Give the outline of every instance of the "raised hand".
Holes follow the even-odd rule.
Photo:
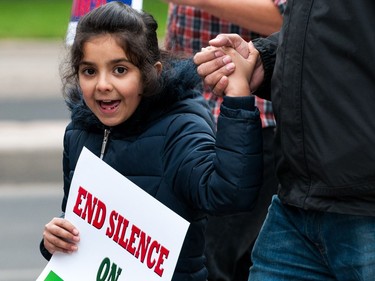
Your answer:
[[[225,54],[230,56],[232,61],[235,66],[235,70],[232,74],[228,76],[228,84],[224,91],[225,95],[234,97],[243,96],[249,96],[251,93],[250,83],[249,83],[254,71],[259,54],[251,43],[249,46],[249,54],[246,59],[238,53],[235,49],[227,47],[223,47],[222,49]]]
[[[228,76],[234,72],[236,65],[233,61],[231,56],[224,52],[226,46],[235,49],[244,59],[249,59],[251,52],[256,53],[257,58],[256,59],[255,67],[248,78],[251,91],[255,91],[263,81],[264,71],[262,63],[258,53],[251,42],[247,42],[238,35],[236,34],[221,34],[210,41],[210,47],[204,48],[194,56],[194,61],[198,66],[197,71],[204,81],[206,85],[210,86],[214,93],[218,95],[223,95],[225,90],[228,85]]]

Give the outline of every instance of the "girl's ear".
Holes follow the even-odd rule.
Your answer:
[[[159,75],[160,75],[162,71],[162,67],[163,67],[161,62],[159,61],[155,63],[154,66],[158,74]]]

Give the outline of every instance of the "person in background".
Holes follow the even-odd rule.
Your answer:
[[[98,7],[114,0],[73,0],[72,5],[70,21],[69,21],[67,33],[66,38],[66,43],[69,47],[70,46],[72,45],[74,40],[76,28],[79,20],[82,16],[86,14],[90,11]],[[134,1],[130,0],[118,0],[118,2],[121,2],[128,5],[132,5],[132,7],[137,8],[140,9],[141,7],[139,5],[135,7],[132,2]]]
[[[237,66],[235,73],[230,79],[228,88],[222,105],[216,134],[215,123],[209,108],[201,93],[201,80],[192,59],[180,59],[159,48],[156,32],[157,24],[153,17],[147,13],[140,12],[120,2],[111,2],[92,10],[79,20],[74,41],[70,49],[69,59],[62,77],[66,102],[71,112],[71,123],[67,126],[64,137],[63,167],[64,191],[61,210],[65,212],[71,182],[80,153],[84,146],[109,165],[190,223],[172,280],[177,281],[207,281],[207,272],[204,262],[204,232],[208,214],[228,214],[251,210],[258,194],[262,180],[262,142],[260,117],[249,89],[247,77],[250,77],[256,63],[256,50],[252,47],[253,55],[243,67]],[[51,220],[45,227],[40,247],[41,252],[47,260],[56,252],[70,253],[78,250],[79,230],[62,216]],[[237,134],[247,136],[243,138],[237,138]]]
[[[277,174],[280,184],[278,195],[274,196],[267,216],[253,250],[253,262],[249,281],[320,280],[335,281],[374,280],[375,272],[375,175],[373,166],[375,162],[375,110],[375,78],[375,38],[373,34],[375,3],[371,1],[356,2],[335,0],[295,1],[290,0],[286,9],[284,23],[280,33],[252,41],[260,53],[260,58],[252,77],[248,77],[253,93],[266,98],[272,98],[277,124],[275,148]],[[236,63],[217,49],[211,47],[195,55],[195,62],[199,65],[198,71],[219,95],[226,86],[231,70],[236,69]],[[237,35],[223,34],[210,41],[210,45],[220,48],[224,46],[234,48],[245,57],[252,53],[246,41]],[[224,67],[225,63],[230,63],[230,67]]]
[[[221,33],[235,33],[239,34],[248,41],[259,37],[268,35],[279,30],[282,23],[282,15],[286,6],[286,0],[243,0],[239,1],[205,0],[186,0],[172,1],[166,0],[169,4],[168,23],[164,47],[174,53],[192,55],[208,45],[209,40]],[[271,102],[255,97],[255,105],[260,109],[263,130],[264,166],[263,185],[255,208],[249,213],[239,214],[232,216],[218,217],[210,216],[206,233],[206,251],[207,265],[209,272],[209,281],[242,281],[247,280],[251,263],[250,252],[266,215],[272,197],[277,191],[278,182],[276,178],[274,169],[273,140],[276,123],[273,115]],[[210,89],[206,86],[204,94],[209,103],[215,118],[219,115],[222,98],[213,94]]]

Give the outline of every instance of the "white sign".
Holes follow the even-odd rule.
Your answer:
[[[72,254],[55,253],[39,277],[36,281],[56,281],[99,280],[128,281],[143,280],[152,281],[171,280],[188,227],[189,223],[91,153],[88,149],[84,148],[79,158],[71,185],[65,216],[80,231],[80,241],[78,245],[78,251]]]

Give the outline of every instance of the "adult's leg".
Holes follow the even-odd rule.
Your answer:
[[[323,280],[328,281],[336,280],[328,266],[328,262],[317,243],[320,237],[319,223],[323,214],[320,212],[311,212],[302,210],[298,208],[286,206],[282,204],[277,196],[274,196],[266,219],[253,249],[252,256],[253,265],[250,271],[249,281],[288,281],[292,280],[319,281]]]
[[[375,217],[355,216],[328,213],[323,216],[321,229],[322,241],[322,245],[330,267],[336,278],[341,281],[354,281],[375,280]]]
[[[278,182],[275,175],[274,164],[273,139],[274,135],[274,128],[263,129],[263,150],[264,164],[263,185],[256,203],[253,210],[249,213],[245,213],[236,215],[221,217],[209,217],[206,233],[206,250],[207,266],[209,274],[208,281],[246,281],[248,277],[249,271],[251,264],[250,254],[252,247],[267,213],[272,197],[277,191]]]

